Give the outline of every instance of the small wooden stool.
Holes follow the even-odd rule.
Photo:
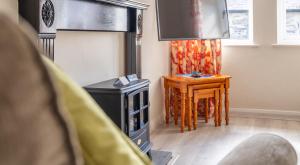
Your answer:
[[[208,100],[209,98],[213,98],[215,103],[215,108],[214,115],[215,119],[214,119],[216,128],[218,125],[219,127],[219,112],[218,108],[219,106],[220,88],[210,88],[212,89],[208,89],[194,90],[193,95],[194,96],[193,103],[194,103],[193,114],[194,122],[193,120],[194,129],[198,128],[197,127],[197,119],[198,113],[197,115],[198,103],[199,99],[206,99],[205,114],[205,121],[208,121]],[[191,116],[190,114],[188,115]],[[190,113],[192,112],[188,112]]]
[[[192,126],[192,113],[194,92],[196,90],[201,90],[208,89],[219,88],[220,90],[219,98],[218,113],[219,117],[218,118],[218,124],[220,127],[222,120],[222,107],[224,90],[224,85],[221,83],[211,83],[211,84],[193,85],[189,86],[188,89],[188,110],[187,114],[188,118],[188,122],[189,130]],[[208,109],[206,110],[205,111],[205,121],[207,124],[208,120],[209,99],[207,98],[205,98],[205,109]]]

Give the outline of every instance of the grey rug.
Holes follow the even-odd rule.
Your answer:
[[[165,151],[151,150],[153,164],[156,165],[168,165],[168,163],[172,160],[173,154],[172,156],[172,152]]]

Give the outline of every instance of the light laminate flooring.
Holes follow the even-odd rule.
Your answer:
[[[295,147],[298,155],[298,164],[300,165],[299,161],[300,157],[300,121],[280,120],[257,118],[232,117],[229,125],[225,127],[224,122],[221,127],[215,127],[212,121],[207,124],[199,121],[197,130],[189,131],[182,133],[179,132],[179,127],[172,124],[168,127],[161,128],[155,131],[151,134],[151,140],[153,144],[153,149],[159,150],[170,151],[179,155],[175,165],[215,165],[228,153],[241,142],[249,137],[258,133],[271,133],[276,134],[285,138]]]

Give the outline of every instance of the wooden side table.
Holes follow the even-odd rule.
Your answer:
[[[227,126],[229,123],[229,115],[228,117],[229,109],[229,96],[230,80],[231,76],[225,75],[216,75],[211,77],[197,78],[188,77],[176,76],[163,76],[164,81],[165,95],[165,111],[166,115],[165,118],[167,126],[169,124],[170,116],[170,90],[171,88],[178,89],[180,92],[181,100],[181,132],[184,132],[185,124],[186,105],[184,100],[186,96],[191,96],[191,94],[189,90],[188,92],[188,87],[194,85],[202,85],[207,84],[220,83],[224,86],[225,92],[225,110],[227,114],[225,118]],[[188,102],[191,103],[191,98],[188,98]]]

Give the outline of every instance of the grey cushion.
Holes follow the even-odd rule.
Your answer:
[[[18,25],[14,23],[6,16],[0,14],[0,110],[0,165],[77,165],[82,164],[82,159],[80,153],[79,143],[75,131],[68,121],[68,117],[63,110],[59,103],[59,99],[55,89],[52,83],[51,78],[46,69],[37,50],[28,37]]]
[[[291,144],[285,139],[279,136],[272,134],[259,134],[251,137],[237,146],[234,150],[229,153],[224,159],[219,162],[219,165],[297,165],[297,155],[295,150]]]

